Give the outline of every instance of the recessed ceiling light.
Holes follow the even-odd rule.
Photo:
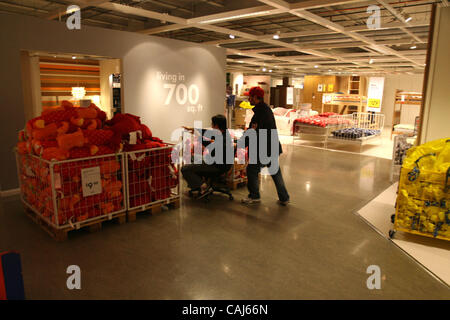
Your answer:
[[[279,40],[278,39],[280,38],[278,34],[274,34],[276,35],[273,35],[273,39]]]
[[[76,56],[72,56],[72,59],[76,59]]]
[[[244,63],[244,61],[240,61],[242,60],[236,62],[240,63]]]
[[[414,44],[409,48],[411,49],[415,49],[418,47]]]
[[[405,13],[403,16],[404,18],[406,23],[407,23],[412,20],[412,18],[409,14]]]
[[[232,39],[235,39],[235,36],[231,34],[228,36]]]
[[[266,68],[262,68],[263,73],[264,72],[268,70]]]
[[[332,70],[330,69],[327,71],[332,72]]]
[[[371,64],[375,61],[372,59],[371,59],[369,60],[369,64]]]
[[[318,68],[318,65],[315,65],[314,68]]]
[[[270,69],[269,72],[271,73],[273,70]]]

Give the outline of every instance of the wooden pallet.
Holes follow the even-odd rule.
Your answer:
[[[158,213],[162,211],[162,206],[166,206],[170,208],[175,209],[180,207],[180,199],[179,197],[177,198],[171,199],[167,202],[151,203],[147,205],[127,211],[127,220],[128,222],[132,222],[136,221],[136,217],[138,213],[153,214],[154,214]]]
[[[246,185],[248,180],[247,181],[247,177],[243,178],[241,178],[233,180],[228,182],[228,187],[233,190],[236,190],[238,188]]]
[[[111,219],[107,216],[100,217],[95,220],[86,222],[82,222],[74,224],[74,226],[67,226],[59,229],[52,225],[49,221],[37,214],[26,205],[24,205],[26,215],[57,241],[59,242],[67,240],[69,232],[74,230],[83,229],[87,229],[91,232],[95,232],[101,230],[103,222],[111,220],[115,220],[119,224],[124,224],[126,221],[126,212],[116,213],[111,215]]]

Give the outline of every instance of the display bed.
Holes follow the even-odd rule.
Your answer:
[[[338,125],[332,125],[324,127],[320,127],[312,125],[296,123],[295,126],[295,132],[294,141],[296,137],[301,140],[319,142],[323,143],[325,148],[327,148],[328,139],[331,137],[331,133],[341,127]]]
[[[350,115],[332,115],[328,118],[319,117],[308,119],[297,119],[295,125],[296,138],[303,140],[319,142],[323,143],[326,149],[329,143],[334,143],[350,145],[358,145],[361,151],[363,145],[372,143],[381,139],[381,134],[384,124],[384,115],[368,113],[355,113]],[[341,131],[345,132],[347,131],[354,132],[351,134],[336,134]],[[300,123],[303,122],[310,120],[311,124]]]
[[[391,139],[392,135],[401,134],[407,134],[411,136],[415,135],[417,129],[416,124],[406,123],[401,123],[402,117],[402,113],[407,105],[410,109],[413,105],[420,106],[422,102],[422,93],[416,92],[407,92],[399,90],[396,90],[394,101],[393,120],[393,125],[391,133]]]
[[[361,151],[363,146],[367,144],[370,144],[379,141],[381,138],[381,134],[376,134],[378,135],[374,135],[362,137],[354,139],[345,139],[334,137],[332,136],[328,138],[328,142],[331,143],[336,143],[350,145],[355,145],[360,147],[360,151]]]

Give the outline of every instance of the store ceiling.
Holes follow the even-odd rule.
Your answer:
[[[227,49],[227,67],[229,71],[239,71],[248,74],[270,73],[279,76],[301,76],[305,74],[337,74],[422,73],[424,69],[432,5],[438,3],[448,7],[448,0],[407,0],[401,1],[375,0],[371,1],[351,0],[203,0],[73,0],[69,1],[49,0],[12,0],[0,2],[0,11],[31,15],[45,19],[63,19],[67,5],[78,4],[82,10],[82,24],[133,32],[219,46]],[[376,30],[368,28],[367,21],[370,15],[367,10],[370,5],[379,6],[381,28]],[[276,33],[280,38],[274,39]]]

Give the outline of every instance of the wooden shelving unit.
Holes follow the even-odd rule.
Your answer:
[[[349,91],[349,94],[353,94],[358,95],[360,94],[361,86],[361,77],[359,76],[350,76],[349,79],[349,83],[348,87]]]

